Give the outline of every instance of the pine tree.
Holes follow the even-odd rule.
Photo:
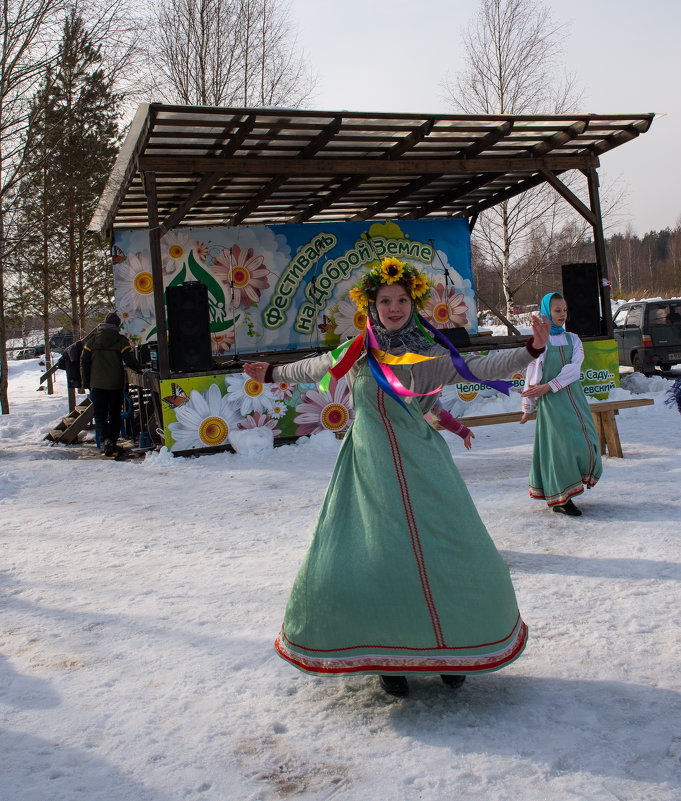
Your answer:
[[[87,228],[112,166],[118,147],[119,137],[117,114],[121,99],[103,66],[101,45],[95,45],[83,19],[75,10],[65,20],[51,96],[50,106],[54,115],[54,147],[49,168],[54,185],[59,187],[58,227],[59,247],[67,272],[70,297],[71,324],[75,339],[80,338],[84,332],[86,317],[91,310],[107,302],[111,281],[107,273],[111,267],[96,236],[87,232]]]

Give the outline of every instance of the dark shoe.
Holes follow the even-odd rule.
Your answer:
[[[103,453],[105,457],[109,457],[113,456],[114,452],[114,446],[113,442],[109,439],[104,441],[103,449]]]
[[[379,678],[380,684],[384,691],[396,697],[403,697],[408,695],[409,689],[407,681],[405,677],[401,675],[380,675]]]
[[[459,688],[464,682],[466,678],[466,675],[461,675],[441,674],[441,678],[443,683],[447,686],[455,689]]]
[[[552,508],[554,512],[564,514],[570,516],[582,516],[582,511],[569,499],[565,504],[553,506]]]

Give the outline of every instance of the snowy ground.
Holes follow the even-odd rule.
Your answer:
[[[625,459],[606,459],[601,483],[577,501],[586,514],[578,520],[558,516],[527,496],[527,480],[534,423],[477,428],[472,453],[447,434],[451,449],[493,538],[510,566],[530,640],[526,653],[505,671],[469,679],[459,692],[448,691],[437,679],[412,679],[409,699],[391,699],[378,689],[376,677],[310,678],[277,658],[272,647],[292,580],[305,551],[339,443],[322,435],[260,455],[219,454],[186,460],[156,453],[137,463],[73,458],[79,447],[49,446],[43,435],[66,411],[64,373],[59,373],[56,397],[36,392],[40,367],[34,360],[10,363],[11,415],[0,418],[0,798],[4,801],[265,801],[282,798],[361,801],[468,801],[677,801],[681,796],[681,649],[678,626],[681,603],[681,525],[679,512],[681,414],[664,403],[668,379],[629,377],[629,387],[655,398],[655,405],[621,411],[618,420]]]

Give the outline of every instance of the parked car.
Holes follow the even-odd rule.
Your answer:
[[[33,347],[27,347],[22,349],[16,353],[15,359],[25,359],[36,358],[45,354],[45,346],[43,345]]]
[[[614,335],[618,346],[619,364],[633,367],[635,371],[648,375],[652,374],[657,366],[663,370],[669,370],[672,365],[681,363],[681,299],[658,299],[627,303],[621,306],[614,315]]]

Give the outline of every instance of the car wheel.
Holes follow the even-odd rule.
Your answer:
[[[643,373],[644,375],[649,376],[653,374],[648,370],[644,370],[642,357],[636,352],[632,357],[632,366],[634,371]]]

